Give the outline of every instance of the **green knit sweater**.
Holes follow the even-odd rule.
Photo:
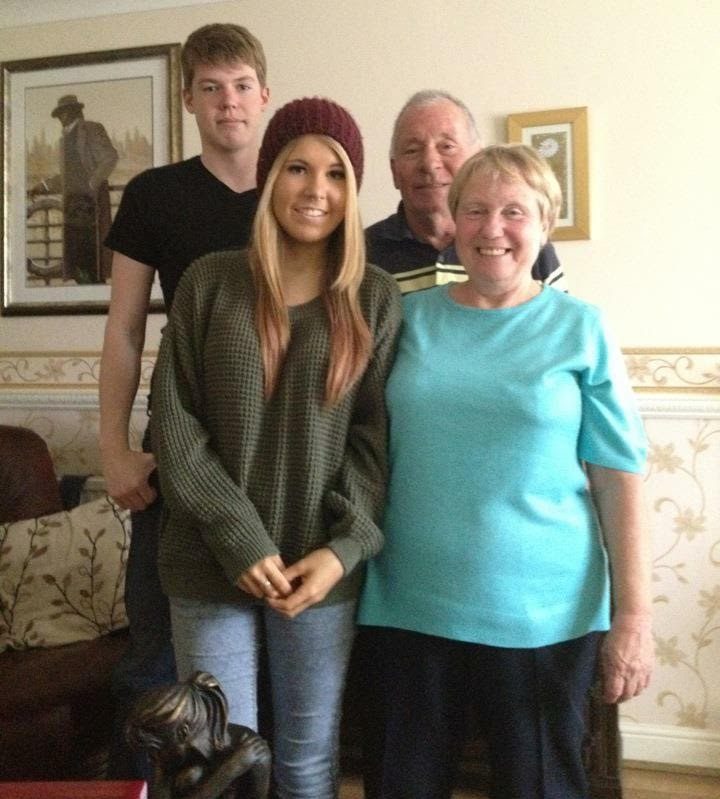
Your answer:
[[[339,405],[327,409],[323,401],[329,353],[327,317],[321,298],[290,309],[290,343],[276,392],[268,402],[263,397],[263,370],[254,319],[255,290],[244,252],[226,251],[199,258],[185,273],[177,289],[170,318],[162,340],[152,386],[152,437],[166,506],[158,558],[163,589],[171,596],[219,601],[251,601],[251,597],[234,586],[239,576],[258,560],[279,553],[288,565],[321,546],[329,546],[342,562],[346,574],[325,600],[327,604],[355,597],[363,575],[358,564],[380,551],[384,539],[377,524],[383,505],[387,472],[384,386],[394,354],[401,317],[400,296],[393,277],[369,264],[360,291],[361,306],[374,338],[373,356],[365,374]]]

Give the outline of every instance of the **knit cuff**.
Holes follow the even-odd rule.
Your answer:
[[[347,576],[363,559],[362,547],[358,541],[349,537],[342,537],[330,541],[327,546],[331,549],[342,563],[344,570],[344,575]]]

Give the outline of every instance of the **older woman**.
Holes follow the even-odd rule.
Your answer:
[[[623,701],[643,691],[652,668],[647,540],[641,512],[641,478],[646,442],[619,354],[596,307],[533,281],[531,267],[552,231],[560,203],[560,189],[550,167],[527,146],[491,146],[469,160],[457,175],[448,198],[456,224],[456,246],[468,280],[405,297],[405,326],[387,389],[392,471],[384,523],[386,548],[370,565],[360,611],[360,623],[383,628],[380,656],[388,719],[383,770],[383,799],[439,799],[450,796],[468,701],[477,700],[489,747],[494,799],[584,799],[589,794],[581,756],[586,701],[600,651],[607,702]],[[614,595],[610,617],[610,574]]]

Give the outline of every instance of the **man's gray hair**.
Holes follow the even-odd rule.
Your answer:
[[[390,157],[394,158],[395,154],[400,124],[406,112],[417,107],[424,107],[443,102],[450,102],[460,109],[465,117],[469,139],[471,143],[478,141],[479,136],[475,120],[468,107],[460,100],[445,90],[436,90],[426,89],[417,92],[410,97],[397,115],[393,129],[390,151]]]

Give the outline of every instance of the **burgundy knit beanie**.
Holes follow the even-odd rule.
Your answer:
[[[294,100],[279,109],[272,117],[266,129],[260,149],[257,167],[257,190],[261,194],[271,168],[280,151],[292,140],[307,134],[315,134],[329,136],[340,144],[347,154],[354,169],[358,189],[362,180],[364,160],[362,138],[356,122],[346,110],[329,99],[314,97]]]

